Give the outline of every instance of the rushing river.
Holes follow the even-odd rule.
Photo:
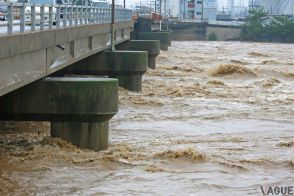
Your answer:
[[[34,123],[2,124],[0,135],[0,194],[23,195],[35,194],[46,195],[245,195],[261,195],[260,186],[293,186],[294,174],[294,44],[286,44],[225,42],[190,42],[174,42],[167,52],[162,51],[159,57],[156,70],[150,70],[144,75],[143,92],[137,93],[120,89],[120,100],[119,113],[111,120],[110,147],[107,151],[95,152],[77,148],[59,139],[49,139],[49,123]]]

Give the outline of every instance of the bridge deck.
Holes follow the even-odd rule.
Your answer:
[[[1,96],[23,86],[39,79],[47,76],[75,62],[106,49],[110,47],[111,36],[110,9],[98,9],[97,7],[77,6],[65,7],[67,6],[41,5],[40,12],[40,21],[36,12],[38,5],[7,3],[0,3],[0,5],[7,5],[7,13],[8,21],[1,22],[0,27],[1,34],[0,39],[0,96]],[[116,10],[115,37],[115,45],[130,39],[130,32],[133,27],[130,10]],[[20,8],[20,19],[16,21],[15,14],[13,11],[15,7]],[[30,7],[30,13],[23,14],[27,7]],[[28,14],[31,17],[27,19]],[[63,15],[61,15],[61,7],[62,11]]]

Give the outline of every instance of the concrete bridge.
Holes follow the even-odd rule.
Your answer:
[[[162,37],[168,36],[169,32],[154,33],[140,36],[143,40],[130,40],[134,25],[131,16],[131,10],[115,9],[115,23],[111,25],[111,10],[87,6],[57,5],[18,4],[8,3],[0,3],[0,5],[7,7],[7,22],[1,23],[0,48],[0,120],[33,121],[51,121],[51,136],[62,138],[80,147],[98,150],[108,148],[108,131],[109,121],[118,111],[118,86],[134,91],[142,91],[142,75],[146,72],[148,67],[155,69],[155,58],[159,53],[161,44],[166,50],[168,43]],[[15,7],[19,12],[19,18],[15,20]],[[112,42],[118,50],[109,50]]]

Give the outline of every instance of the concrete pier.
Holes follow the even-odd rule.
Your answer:
[[[142,75],[147,71],[148,61],[148,53],[145,51],[123,51],[117,50],[115,51],[106,51],[90,57],[86,59],[75,64],[68,69],[65,70],[65,73],[69,73],[87,75],[106,75],[110,77],[119,79],[119,85],[124,88],[131,91],[142,91]]]
[[[100,150],[107,149],[108,147],[108,143],[109,139],[108,135],[109,131],[109,120],[102,122],[90,122],[92,123],[84,122],[51,122],[51,137],[56,137],[61,138],[67,141],[69,141],[73,144],[80,147],[95,150]]]
[[[160,31],[154,31],[157,32],[165,32],[169,33],[168,40],[169,38],[168,42],[168,46],[171,46],[172,35],[173,31],[171,30],[162,30]]]
[[[156,58],[160,53],[160,41],[158,40],[130,40],[132,41],[125,42],[115,47],[120,50],[143,51],[147,51],[148,53],[148,67],[151,69],[155,69],[156,67]]]
[[[171,42],[171,32],[167,31],[157,31],[153,32],[139,32],[138,35],[138,39],[141,40],[159,40],[160,42],[160,49],[165,51],[168,50],[168,47]]]
[[[63,78],[50,78],[41,80],[17,90],[4,96],[0,97],[0,120],[37,121],[51,121],[51,132],[53,137],[59,137],[80,147],[93,149],[94,150],[99,150],[107,148],[108,140],[108,121],[118,112],[118,83],[117,79],[103,78],[82,78],[67,77]]]

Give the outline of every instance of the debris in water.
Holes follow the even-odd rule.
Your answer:
[[[208,70],[209,75],[213,76],[228,75],[236,73],[239,74],[243,74],[256,75],[256,73],[245,67],[239,65],[229,64],[222,64],[218,66]]]
[[[281,142],[278,144],[276,145],[279,147],[294,147],[294,141],[284,141],[282,142]]]
[[[211,80],[207,82],[207,84],[216,85],[223,86],[224,84],[224,82],[217,80]]]
[[[149,165],[143,169],[145,170],[145,171],[154,173],[157,172],[162,172],[166,171],[162,168],[159,168],[159,167],[153,164]]]
[[[203,161],[207,159],[207,158],[204,154],[200,152],[196,149],[192,148],[186,148],[188,149],[173,150],[169,150],[159,153],[155,154],[155,157],[164,158],[168,158],[173,160],[178,159],[186,159],[194,161]]]
[[[249,63],[244,61],[238,60],[233,59],[232,61],[231,59],[231,63],[234,63],[244,65],[249,64]]]
[[[268,57],[269,55],[264,54],[256,52],[250,52],[249,55],[259,57]]]
[[[263,61],[260,63],[264,65],[269,64],[281,64],[279,62],[272,60],[266,60],[264,61]]]

